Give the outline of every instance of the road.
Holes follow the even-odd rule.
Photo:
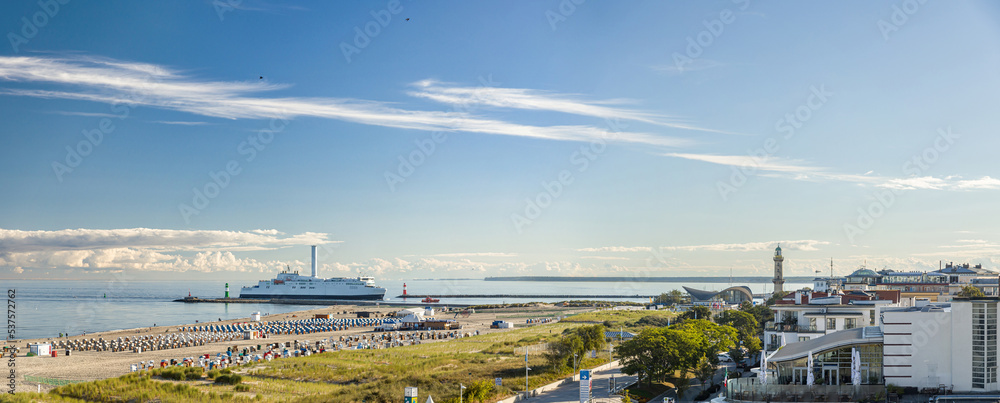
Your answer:
[[[592,373],[593,383],[592,397],[596,403],[617,403],[621,401],[616,398],[611,398],[609,391],[610,378],[614,376],[619,384],[623,381],[634,381],[635,377],[621,374],[619,366],[605,370]],[[530,398],[526,402],[551,403],[580,403],[580,391],[579,382],[563,385],[556,389],[541,394],[537,397]]]

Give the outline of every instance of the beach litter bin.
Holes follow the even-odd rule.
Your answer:
[[[71,354],[71,350],[67,349],[66,351],[65,349],[65,355],[68,356]]]
[[[51,357],[57,357],[57,352],[56,350],[52,350],[51,353]]]

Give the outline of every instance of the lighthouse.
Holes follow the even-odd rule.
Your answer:
[[[229,294],[230,292],[228,283],[225,283],[225,298],[229,298],[230,297]]]
[[[773,259],[774,263],[774,277],[772,281],[774,286],[773,290],[774,294],[779,295],[783,292],[783,285],[784,281],[783,276],[783,257],[781,252],[780,243],[775,250],[775,254]]]

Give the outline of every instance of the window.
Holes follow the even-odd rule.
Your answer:
[[[974,303],[972,314],[972,387],[976,389],[994,388],[997,381],[997,303]]]
[[[826,330],[836,330],[836,319],[834,318],[827,318]]]
[[[846,318],[845,321],[845,329],[852,329],[856,327],[857,327],[857,319],[855,318]]]
[[[870,326],[874,326],[876,325],[875,316],[875,310],[871,310],[870,313],[870,319],[869,324]]]
[[[811,338],[803,336],[799,336],[798,339],[799,342],[811,340],[809,339]]]
[[[816,330],[817,324],[816,318],[809,318],[809,324],[810,330]]]

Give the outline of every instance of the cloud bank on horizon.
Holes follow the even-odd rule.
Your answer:
[[[69,273],[162,272],[200,272],[273,273],[290,266],[304,270],[309,263],[301,260],[265,260],[237,256],[242,253],[321,244],[320,272],[328,276],[363,274],[392,279],[401,279],[450,273],[455,276],[552,275],[597,276],[601,275],[640,276],[683,276],[712,273],[720,267],[707,267],[692,263],[687,257],[669,254],[699,252],[740,253],[741,275],[769,275],[769,252],[780,244],[783,250],[790,252],[815,252],[832,242],[816,240],[795,240],[657,247],[631,246],[579,247],[575,258],[599,260],[595,263],[524,259],[520,254],[505,252],[462,252],[387,258],[377,257],[361,261],[341,262],[329,254],[340,241],[330,240],[328,234],[311,232],[289,235],[274,229],[245,231],[183,230],[132,228],[128,229],[70,229],[50,231],[31,231],[0,229],[0,267],[15,275],[37,274],[50,269],[63,269]],[[838,266],[856,267],[863,262],[872,267],[932,270],[936,268],[933,257],[945,254],[995,263],[988,255],[1000,252],[1000,244],[980,239],[965,239],[942,247],[942,251],[906,258],[867,256],[851,256]],[[825,272],[828,261],[823,258],[792,256],[786,264],[787,276],[801,276]],[[585,255],[594,252],[619,254],[615,256]]]

